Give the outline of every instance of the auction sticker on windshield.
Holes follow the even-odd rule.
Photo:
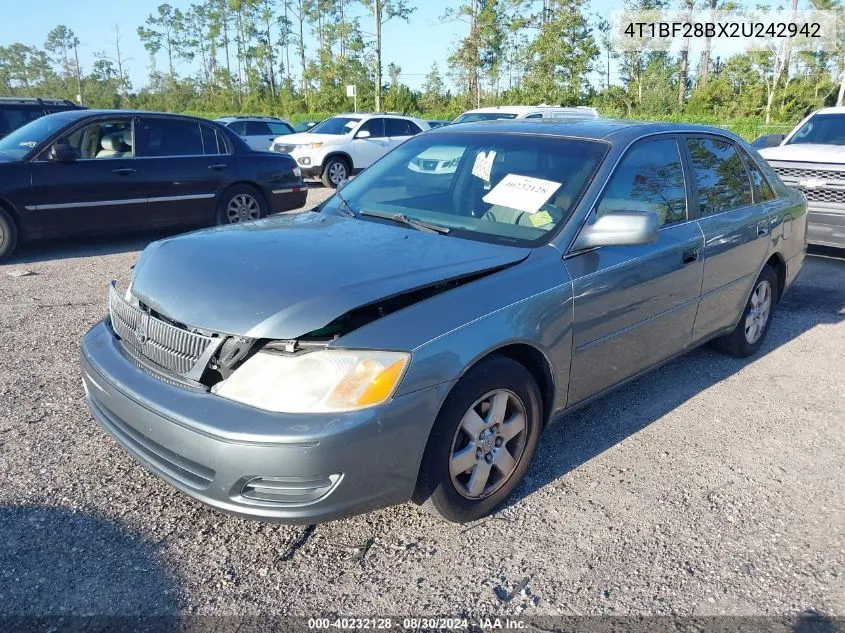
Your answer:
[[[529,213],[536,213],[551,196],[563,183],[514,174],[507,174],[482,200],[488,204],[504,206]]]

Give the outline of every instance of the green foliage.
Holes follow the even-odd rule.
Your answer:
[[[679,53],[614,50],[606,15],[590,14],[590,0],[466,0],[449,4],[441,20],[462,23],[465,35],[451,45],[449,69],[432,65],[420,90],[413,90],[403,82],[402,68],[390,62],[390,51],[381,51],[380,31],[393,21],[408,20],[421,0],[196,0],[187,7],[161,3],[134,32],[150,55],[149,76],[143,85],[133,90],[121,51],[118,27],[88,68],[80,68],[77,59],[78,39],[66,24],[51,29],[42,48],[14,42],[0,48],[0,95],[74,98],[81,93],[87,106],[200,113],[210,117],[236,113],[277,115],[295,122],[352,110],[356,101],[346,95],[346,85],[356,85],[358,111],[382,109],[447,120],[476,105],[529,104],[594,105],[606,116],[653,120],[671,120],[723,125],[747,138],[787,129],[808,112],[841,99],[838,75],[845,66],[845,44],[835,53],[796,48],[785,62],[782,50],[762,49],[720,57],[717,40],[712,40],[707,62]],[[625,7],[642,9],[671,7],[668,0],[624,0]],[[619,73],[610,78],[607,65],[614,59]],[[839,10],[837,0],[815,0]],[[382,55],[388,63],[382,78]],[[679,6],[691,6],[692,0],[682,0]]]

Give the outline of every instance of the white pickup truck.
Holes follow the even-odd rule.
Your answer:
[[[815,111],[803,120],[788,135],[770,135],[756,140],[754,145],[777,173],[786,185],[801,191],[808,201],[808,243],[845,249],[845,107],[831,107]]]

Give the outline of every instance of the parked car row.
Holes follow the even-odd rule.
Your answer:
[[[325,186],[335,188],[348,177],[361,171],[401,143],[420,132],[450,124],[446,121],[428,121],[392,113],[367,114],[345,113],[330,118],[302,133],[291,136],[286,134],[274,139],[269,149],[278,152],[290,153],[297,161],[306,177],[319,178]],[[596,109],[582,107],[570,108],[544,106],[501,106],[472,110],[456,118],[454,123],[503,119],[578,119],[599,117]],[[416,165],[418,170],[439,173],[457,156],[453,151],[445,150],[436,156],[420,157]]]
[[[492,512],[510,495],[528,469],[541,434],[551,420],[708,341],[738,358],[755,354],[765,341],[776,305],[798,276],[806,250],[806,199],[781,179],[742,139],[717,128],[675,124],[644,124],[593,119],[533,121],[512,119],[444,125],[419,135],[428,123],[399,116],[347,114],[323,122],[280,154],[233,152],[257,160],[279,159],[316,173],[327,165],[343,165],[328,181],[344,188],[312,212],[200,231],[152,243],[140,254],[128,288],[108,287],[109,315],[83,336],[81,361],[86,397],[94,418],[141,464],[188,495],[219,510],[260,520],[315,523],[412,500],[447,521],[468,522]],[[401,137],[403,141],[375,164],[370,149]],[[146,148],[145,115],[139,113],[132,138]],[[340,176],[368,167],[351,182]],[[243,144],[234,133],[224,144]]]

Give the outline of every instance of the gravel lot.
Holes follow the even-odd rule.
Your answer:
[[[809,257],[798,284],[779,307],[762,354],[744,362],[702,348],[559,422],[542,438],[536,459],[514,502],[488,521],[464,528],[440,523],[409,505],[310,528],[262,524],[220,515],[185,497],[137,466],[92,420],[84,403],[77,358],[79,337],[105,313],[107,282],[115,277],[125,284],[138,253],[151,236],[53,243],[27,247],[0,271],[0,614],[174,614],[416,614],[785,614],[808,609],[845,616],[845,261],[824,253]],[[501,600],[526,578],[526,584],[508,603]],[[315,187],[313,199],[327,193]]]

